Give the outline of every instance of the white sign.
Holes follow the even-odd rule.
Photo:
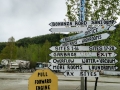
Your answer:
[[[50,64],[49,69],[54,70],[115,70],[119,67],[117,67],[113,65],[81,65],[77,64],[79,65],[51,65]]]
[[[48,61],[51,63],[62,64],[114,64],[118,62],[119,61],[114,58],[55,58]]]
[[[99,26],[95,27],[90,27],[86,28],[90,30],[86,31],[82,31],[81,33],[71,36],[67,37],[61,39],[60,42],[65,42],[77,39],[87,36],[98,33],[104,31],[112,31],[116,29],[116,27],[112,26],[103,25],[101,26],[97,27]]]
[[[105,25],[103,24],[112,25],[116,23],[116,21],[114,20],[100,20],[98,21],[80,21],[66,22],[51,22],[49,25],[53,27],[58,26],[75,26],[88,25],[86,26],[91,25]]]
[[[69,27],[67,28],[53,28],[49,29],[49,31],[54,32],[77,32],[82,31],[84,31],[82,30],[87,31],[87,27]]]
[[[53,52],[50,54],[48,54],[52,57],[116,57],[114,56],[118,55],[113,52]]]
[[[86,71],[81,71],[75,70],[77,71],[73,70],[71,71],[66,71],[64,74],[64,76],[69,77],[99,77],[99,72]]]
[[[115,46],[52,46],[50,49],[50,50],[55,51],[113,51],[117,49]]]
[[[90,36],[85,38],[80,39],[71,41],[69,42],[62,43],[60,46],[64,46],[73,45],[71,46],[76,45],[92,42],[106,39],[110,36],[108,33],[102,33],[104,34],[99,34],[94,36]]]

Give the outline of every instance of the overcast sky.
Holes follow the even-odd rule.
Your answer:
[[[50,24],[48,23],[53,22],[57,22],[62,21],[66,18],[65,15],[67,10],[66,9],[65,0],[0,0],[0,42],[7,42],[9,37],[13,36],[15,38],[15,42],[16,41],[25,37],[33,37],[41,35],[49,34],[52,33],[48,30],[52,27],[48,25]]]
[[[0,0],[0,42],[7,42],[9,37],[13,36],[14,37],[16,41],[25,37],[32,37],[36,36],[43,35],[51,33],[49,30],[51,27],[49,25],[50,22],[63,21],[65,17],[66,11],[66,9],[65,0]]]

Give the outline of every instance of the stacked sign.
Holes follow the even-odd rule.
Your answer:
[[[91,42],[107,39],[110,35],[107,33],[98,34],[99,32],[106,31],[111,31],[115,30],[115,27],[111,25],[113,25],[115,21],[111,23],[110,22],[105,24],[105,23],[101,26],[87,27],[80,27],[62,28],[55,28],[50,30],[53,32],[59,32],[63,31],[68,32],[74,32],[78,31],[85,30],[80,33],[79,34],[64,38],[59,41],[63,43],[59,46],[53,46],[49,49],[53,51],[55,51],[50,54],[49,55],[54,58],[52,59],[48,62],[55,63],[57,64],[55,65],[50,64],[52,65],[49,68],[52,70],[62,70],[66,73],[63,74],[66,76],[72,76],[89,77],[87,76],[94,77],[99,77],[99,72],[95,71],[98,70],[115,70],[118,68],[114,65],[117,61],[114,57],[117,55],[112,51],[116,50],[116,47],[114,46],[75,46],[73,45],[78,45]],[[92,35],[96,33],[98,35],[90,36],[88,35]],[[74,22],[70,23],[73,24],[73,23]],[[113,20],[108,20],[111,21]],[[85,21],[88,22],[90,21]],[[95,24],[97,23],[92,23]],[[52,25],[54,24],[49,24]],[[94,22],[93,20],[92,22]],[[98,20],[97,22],[99,22]],[[103,21],[105,22],[107,21]],[[61,25],[60,23],[59,25]]]

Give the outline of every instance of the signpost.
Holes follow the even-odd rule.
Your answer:
[[[58,90],[58,78],[57,77],[53,72],[48,69],[43,69],[45,70],[38,70],[36,71],[30,76],[28,84],[28,90]]]
[[[99,34],[94,36],[90,36],[85,38],[80,39],[71,41],[69,42],[62,43],[60,46],[74,45],[77,45],[91,42],[102,40],[106,39],[110,36],[109,35],[108,33],[102,33],[104,34]]]
[[[65,42],[77,39],[87,36],[98,33],[104,31],[112,31],[116,29],[114,26],[110,26],[104,25],[103,26],[95,27],[86,28],[90,30],[86,31],[82,31],[81,33],[71,36],[67,37],[61,39],[60,42]]]
[[[117,49],[115,46],[53,46],[49,49],[52,51],[113,51]]]
[[[53,52],[50,54],[48,54],[52,57],[116,57],[114,56],[118,55],[113,52]]]
[[[62,64],[114,64],[118,62],[119,61],[114,58],[55,58],[48,61],[51,63]]]
[[[103,26],[89,27],[76,27],[62,28],[52,28],[48,31],[55,32],[74,32],[83,31],[84,29],[85,32],[81,34],[80,33],[81,37],[84,36],[86,36],[97,33],[107,30],[110,30],[111,31],[115,29],[115,28],[116,27],[112,26],[103,25]],[[83,34],[83,35],[82,36],[82,34]]]
[[[70,65],[71,64],[67,65],[51,65],[50,64],[49,69],[54,70],[117,70],[115,69],[119,68],[114,65],[84,65],[76,64],[72,65],[74,64]]]
[[[58,26],[56,27],[61,26],[79,26],[86,25],[86,27],[90,25],[103,25],[107,24],[108,25],[112,25],[116,23],[116,21],[114,20],[93,20],[95,21],[92,20],[90,21],[79,21],[65,22],[52,22],[49,24],[51,27],[55,27]]]
[[[87,71],[82,71],[76,70],[72,70],[70,71],[66,71],[64,74],[64,76],[69,77],[99,77],[99,72]]]

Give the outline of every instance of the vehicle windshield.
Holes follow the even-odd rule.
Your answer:
[[[43,68],[43,67],[42,63],[36,63],[36,67]]]

